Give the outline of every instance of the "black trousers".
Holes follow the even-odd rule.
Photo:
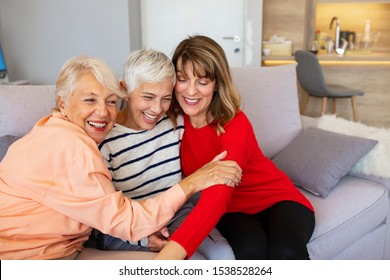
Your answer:
[[[282,260],[305,260],[310,258],[306,247],[313,233],[315,222],[314,213],[306,207],[298,203],[291,201],[282,201],[256,214],[247,214],[236,212],[223,215],[217,225],[217,228],[228,241],[234,252],[236,259],[241,260],[261,260],[265,259]]]

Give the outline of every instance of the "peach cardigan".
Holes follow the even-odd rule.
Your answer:
[[[53,115],[39,120],[31,132],[13,144],[0,164],[0,259],[49,259],[65,257],[82,250],[83,241],[87,240],[92,228],[96,228],[105,233],[127,240],[138,240],[156,231],[166,224],[185,201],[186,197],[180,186],[176,185],[162,194],[147,200],[136,202],[126,198],[112,186],[111,176],[104,163],[96,144],[82,129],[70,122]]]

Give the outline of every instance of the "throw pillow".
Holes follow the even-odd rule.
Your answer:
[[[360,159],[377,144],[378,141],[352,136],[345,135],[324,130],[314,127],[309,127],[299,135],[284,149],[273,160],[277,167],[286,173],[295,184],[321,197],[326,197],[334,186],[336,186],[340,179],[348,173],[354,165]]]
[[[370,139],[377,140],[378,144],[360,160],[355,164],[350,173],[353,175],[359,175],[359,174],[390,178],[390,129],[380,128],[364,125],[365,124],[350,121],[337,117],[334,115],[324,115],[318,119],[317,127],[326,130],[344,134],[362,137]]]
[[[20,137],[13,136],[9,135],[5,135],[5,136],[0,137],[0,161],[2,160],[6,153],[10,145],[14,142],[20,138]]]

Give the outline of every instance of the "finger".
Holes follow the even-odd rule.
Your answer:
[[[241,169],[237,169],[235,166],[231,167],[227,166],[224,166],[224,167],[220,169],[220,176],[231,180],[235,182],[235,183],[239,183],[241,181],[242,175]]]
[[[217,176],[216,180],[218,184],[221,184],[233,187],[239,184],[240,181],[234,176],[228,173],[221,173]]]
[[[154,246],[153,247],[149,247],[149,250],[153,252],[158,252],[162,250],[162,248],[167,244],[164,244],[160,245],[162,244]]]
[[[159,239],[154,242],[154,246],[153,247],[157,249],[157,251],[161,250],[168,242],[167,240],[161,240]]]
[[[227,151],[224,151],[222,152],[216,156],[215,157],[212,161],[213,162],[219,161],[224,159],[226,157],[227,153]]]
[[[170,234],[168,229],[167,227],[163,227],[160,231],[160,234],[165,238],[169,238]]]
[[[227,178],[224,179],[224,184],[228,186],[234,187],[239,185],[240,182],[236,180],[236,178],[231,179]]]
[[[241,181],[241,173],[228,173],[222,176],[227,180],[228,180],[234,185],[238,185]],[[228,183],[230,182],[226,183],[227,185],[231,185]]]
[[[215,163],[221,166],[230,167],[235,168],[241,175],[242,171],[242,170],[239,164],[238,165],[235,161],[231,160],[224,160],[226,161],[222,161]]]
[[[241,176],[242,172],[243,174],[242,169],[239,164],[238,164],[234,161],[231,162],[233,163],[232,167],[234,167],[240,175]]]
[[[242,173],[241,170],[234,169],[230,171],[232,172],[230,173],[232,177],[226,177],[232,180],[237,183],[241,182],[242,177]]]
[[[163,239],[161,239],[155,236],[151,236],[149,239],[149,241],[148,246],[150,250],[155,251],[160,251],[168,242],[167,240]]]
[[[230,187],[236,187],[238,184],[231,180],[230,179],[226,185]]]
[[[231,187],[236,187],[237,185],[238,184],[234,182],[234,181],[227,178],[225,178],[223,184],[228,186]]]

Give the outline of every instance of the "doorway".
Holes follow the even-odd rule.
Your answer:
[[[200,0],[196,1],[182,0],[140,0],[141,20],[141,34],[142,48],[151,48],[159,50],[171,57],[177,44],[185,38],[191,35],[199,34],[208,36],[212,38],[222,46],[228,58],[229,63],[231,67],[246,66],[259,66],[261,59],[261,37],[262,1],[254,0],[212,0]]]

